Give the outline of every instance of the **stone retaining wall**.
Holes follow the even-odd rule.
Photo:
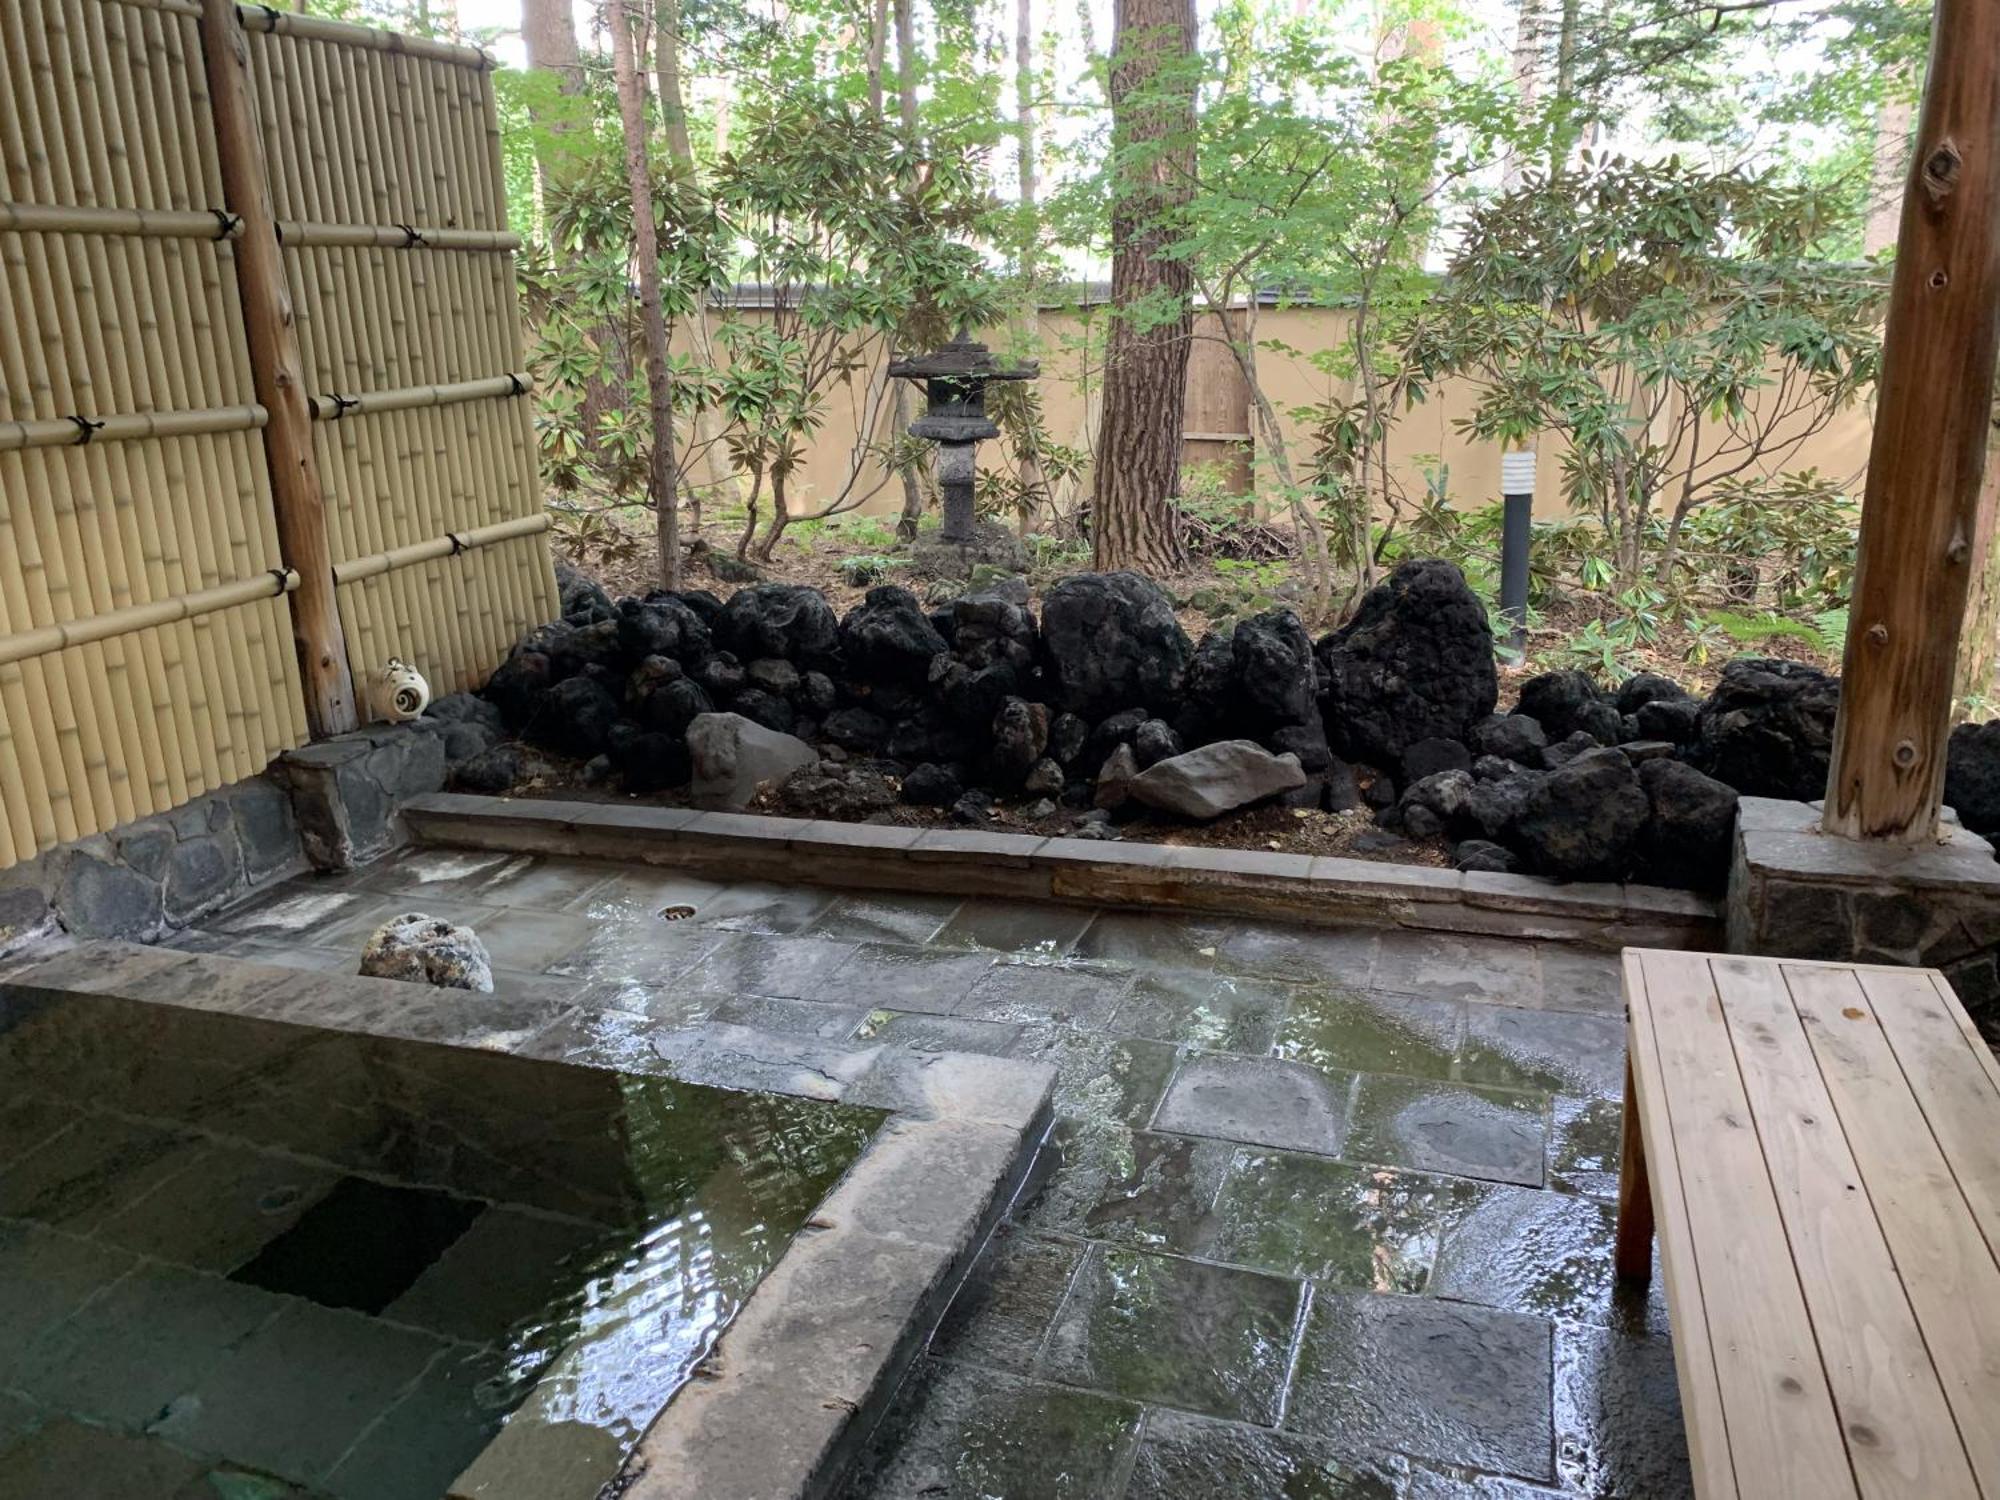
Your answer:
[[[155,939],[272,882],[309,868],[340,870],[368,861],[403,841],[398,811],[409,799],[443,788],[447,772],[448,723],[426,719],[403,725],[378,725],[286,752],[264,773],[204,795],[165,814],[147,817],[54,849],[0,873],[0,957],[58,931],[82,938]]]

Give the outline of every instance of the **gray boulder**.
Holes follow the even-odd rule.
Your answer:
[[[1273,755],[1251,740],[1218,741],[1159,762],[1136,775],[1130,783],[1131,796],[1142,804],[1192,819],[1207,820],[1303,785],[1306,778],[1296,755]]]
[[[762,785],[784,780],[800,768],[815,763],[819,757],[809,744],[791,735],[774,731],[734,713],[706,713],[698,715],[688,727],[687,742],[692,768],[691,799],[700,808],[739,809],[748,805]]]
[[[489,954],[473,929],[419,913],[409,913],[392,918],[374,931],[364,947],[359,971],[360,975],[487,993],[494,991]]]

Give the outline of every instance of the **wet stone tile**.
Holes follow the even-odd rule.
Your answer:
[[[810,997],[861,1005],[873,1009],[892,1009],[944,1015],[953,1013],[976,982],[992,964],[991,955],[863,944],[825,977]]]
[[[846,941],[921,945],[930,939],[957,911],[962,902],[955,896],[926,897],[917,895],[851,896],[838,897],[805,930],[808,934]]]
[[[1591,1015],[1470,1003],[1459,1077],[1468,1082],[1597,1098],[1619,1098],[1622,1093],[1625,1055],[1625,1026],[1621,1020]]]
[[[208,1466],[155,1441],[53,1416],[0,1452],[0,1500],[45,1500],[55,1496],[88,1495],[91,1500],[157,1500],[200,1492]],[[274,1487],[269,1493],[281,1496],[292,1492]]]
[[[657,985],[671,984],[693,967],[702,957],[729,938],[725,933],[690,922],[671,922],[655,917],[594,924],[589,940],[548,966],[548,973],[593,981],[612,980]]]
[[[1224,972],[1278,978],[1300,983],[1321,984],[1346,989],[1358,989],[1369,985],[1380,936],[1369,929],[1334,929],[1277,924],[1249,923],[1237,926],[1222,944],[1219,962]]]
[[[1063,1389],[972,1366],[926,1360],[913,1368],[848,1492],[846,1500],[1029,1500],[1099,1500],[1111,1494],[1136,1439],[1141,1408],[1127,1401]]]
[[[998,1230],[952,1303],[931,1340],[931,1353],[941,1357],[1024,1374],[1032,1366],[1063,1302],[1085,1248],[1075,1241],[1036,1236],[1011,1225]]]
[[[1536,945],[1526,942],[1398,932],[1383,935],[1370,982],[1370,988],[1439,998],[1486,999],[1518,1005],[1536,1005],[1542,993],[1542,969]]]
[[[161,1260],[216,1273],[230,1272],[287,1229],[331,1188],[341,1174],[338,1170],[284,1154],[216,1141],[206,1145],[159,1187],[106,1219],[95,1231],[95,1238]]]
[[[1123,970],[1101,970],[1050,963],[999,960],[981,974],[955,1009],[956,1015],[1007,1023],[1045,1022],[1093,1030],[1106,1029],[1132,977]]]
[[[378,1500],[436,1500],[496,1436],[502,1425],[502,1413],[494,1409],[491,1388],[501,1372],[501,1357],[487,1350],[452,1351],[438,1359],[341,1458],[326,1481],[335,1494]]]
[[[91,1115],[18,1157],[0,1173],[0,1214],[83,1233],[158,1188],[161,1183],[191,1162],[201,1149],[191,1132]]]
[[[723,997],[682,987],[676,984],[647,984],[634,980],[608,979],[587,982],[576,994],[575,1004],[583,1009],[620,1011],[647,1017],[677,1026],[692,1026],[706,1020]]]
[[[1612,1267],[1615,1208],[1576,1195],[1487,1184],[1479,1193],[1453,1205],[1447,1213],[1431,1290],[1434,1295],[1544,1316],[1555,1320],[1664,1331],[1667,1324],[1662,1278],[1656,1275],[1648,1289],[1619,1288]]]
[[[1157,1408],[1149,1411],[1124,1500],[1321,1500],[1400,1500],[1407,1464],[1396,1458],[1365,1459],[1342,1456],[1332,1445],[1309,1438]]]
[[[1368,1451],[1391,1449],[1420,1458],[1543,1482],[1553,1478],[1549,1326],[1537,1318],[1420,1298],[1322,1292],[1314,1299],[1284,1426]]]
[[[1549,1186],[1614,1202],[1618,1194],[1623,1107],[1622,1100],[1576,1098],[1559,1095],[1552,1100],[1548,1169]]]
[[[1404,1500],[1569,1500],[1562,1492],[1495,1476],[1470,1474],[1460,1475],[1418,1466],[1413,1466]]]
[[[1557,1328],[1554,1362],[1557,1463],[1563,1482],[1576,1493],[1598,1500],[1691,1500],[1693,1491],[1671,1342],[1660,1335],[1641,1337],[1600,1328]]]
[[[1301,1282],[1149,1253],[1093,1247],[1048,1344],[1043,1369],[1065,1383],[1267,1425],[1277,1420],[1303,1296]]]
[[[840,1041],[850,1037],[866,1018],[867,1012],[859,1006],[835,1005],[809,1000],[756,996],[734,996],[722,1000],[712,1013],[712,1019],[723,1023],[752,1027],[765,1031],[806,1035],[825,1041]]]
[[[467,892],[468,898],[504,908],[543,911],[577,911],[589,903],[594,893],[614,877],[618,867],[601,863],[545,857],[516,858],[482,878]]]
[[[345,917],[315,928],[302,939],[313,945],[352,954],[356,962],[372,935],[384,924],[396,918],[416,914],[471,928],[484,940],[501,920],[500,908],[457,899],[424,896],[419,898],[384,897],[372,900],[348,913]],[[488,947],[495,963],[505,962]]]
[[[1082,1214],[1077,1230],[1091,1239],[1162,1250],[1204,1254],[1213,1226],[1210,1215],[1234,1150],[1228,1143],[1142,1132],[1130,1137],[1130,1150]]]
[[[758,995],[782,998],[831,999],[827,979],[855,952],[853,946],[824,939],[736,933],[728,935],[676,981],[691,990],[733,995]]]
[[[511,910],[504,915],[474,926],[495,967],[540,974],[585,944],[593,935],[593,924],[583,917],[556,912]]]
[[[561,1018],[523,1042],[507,1050],[516,1055],[621,1071],[660,1073],[666,1071],[658,1045],[662,1037],[672,1035],[678,1027],[628,1012],[578,1010]]]
[[[1550,1010],[1581,1012],[1622,1019],[1625,1012],[1620,961],[1617,955],[1561,945],[1541,944],[1543,986],[1540,1004]]]
[[[990,898],[968,898],[956,913],[930,940],[938,947],[986,950],[1049,961],[1067,955],[1096,915],[1091,909],[1052,903],[1012,902]]]
[[[1355,1096],[1352,1127],[1343,1153],[1353,1160],[1535,1186],[1543,1183],[1546,1100],[1542,1097],[1425,1080],[1363,1075]]]
[[[545,1312],[564,1286],[583,1285],[600,1250],[617,1241],[601,1226],[567,1218],[491,1206],[384,1310],[384,1317],[448,1337],[483,1344],[500,1342],[520,1320]]]
[[[359,911],[379,909],[388,903],[374,893],[334,887],[316,887],[306,882],[285,882],[264,897],[209,920],[208,930],[239,936],[253,936],[276,942],[312,941],[333,926],[352,919]]]
[[[101,1422],[141,1428],[177,1397],[189,1391],[241,1342],[288,1307],[288,1299],[209,1275],[162,1265],[145,1265],[88,1302],[23,1349],[14,1382],[40,1402]]]
[[[441,848],[422,845],[403,849],[366,867],[358,883],[364,888],[399,900],[424,897],[467,900],[497,879],[523,872],[535,864],[534,856],[516,855],[505,851]]]
[[[1025,1029],[1018,1024],[889,1010],[870,1010],[853,1036],[856,1042],[879,1042],[921,1052],[963,1052],[994,1056],[1011,1056]]]
[[[1214,966],[1221,943],[1232,928],[1228,921],[1100,911],[1073,946],[1073,957],[1154,967],[1197,968]]]
[[[222,1453],[297,1481],[318,1482],[447,1346],[436,1338],[348,1312],[293,1301],[277,1318],[231,1348],[184,1397],[172,1403],[150,1429],[168,1441],[193,1450]]]
[[[1443,1206],[1464,1189],[1454,1180],[1284,1153],[1239,1151],[1213,1211],[1217,1228],[1206,1253],[1217,1259],[1307,1278],[1342,1289],[1416,1293],[1425,1289],[1437,1250]]]
[[[1175,1075],[1155,1119],[1158,1129],[1335,1156],[1341,1152],[1347,1131],[1347,1097],[1352,1080],[1280,1060],[1199,1055],[1187,1058]]]
[[[595,923],[640,923],[661,920],[660,913],[668,907],[691,906],[698,917],[703,907],[726,888],[724,884],[677,871],[644,867],[618,866],[604,880],[572,898],[565,907]]]
[[[813,922],[833,901],[832,893],[822,889],[757,882],[741,882],[728,887],[698,905],[695,921],[733,931],[773,934],[796,934]]]
[[[1272,1049],[1277,1056],[1330,1071],[1357,1071],[1449,1079],[1463,1034],[1464,1008],[1462,1002],[1376,992],[1354,992],[1318,987],[1295,988]]]
[[[1212,1050],[1261,1055],[1270,1052],[1288,996],[1286,989],[1273,981],[1225,976],[1203,970],[1158,969],[1138,973],[1110,1025],[1119,1033]]]
[[[1165,1043],[1119,1038],[1062,1026],[1034,1025],[1026,1026],[1010,1056],[1050,1064],[1058,1070],[1053,1102],[1056,1113],[1094,1121],[1143,1125],[1152,1119],[1175,1068],[1176,1049]]]

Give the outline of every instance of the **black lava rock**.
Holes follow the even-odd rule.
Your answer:
[[[1018,790],[1029,772],[1043,756],[1047,745],[1050,715],[1047,705],[1010,697],[1002,703],[992,722],[989,758],[996,784],[1007,791]]]
[[[1078,715],[1063,713],[1055,715],[1050,724],[1047,754],[1067,770],[1073,768],[1081,757],[1090,734],[1090,725]]]
[[[825,738],[848,751],[865,754],[879,754],[885,749],[891,733],[890,723],[869,709],[850,707],[836,710],[823,721],[821,731]]]
[[[823,594],[807,586],[766,583],[740,589],[724,604],[713,628],[718,642],[741,660],[778,656],[802,665],[822,665],[834,659],[839,642],[840,624]]]
[[[1469,744],[1480,755],[1496,756],[1526,767],[1542,767],[1548,738],[1540,721],[1530,715],[1518,713],[1490,716],[1474,726],[1469,736]]]
[[[903,780],[901,794],[903,802],[920,806],[949,806],[959,798],[964,789],[958,774],[948,766],[935,762],[916,765]]]
[[[1532,872],[1572,880],[1622,880],[1630,870],[1651,813],[1650,801],[1628,761],[1614,749],[1592,749],[1536,780],[1513,820],[1508,841]]]
[[[1739,798],[1736,790],[1683,762],[1659,757],[1640,765],[1637,776],[1649,799],[1651,819],[1641,844],[1635,875],[1647,883],[1714,892],[1726,888],[1733,854],[1733,836]]]
[[[526,729],[527,738],[552,751],[579,759],[588,759],[605,751],[611,727],[619,718],[619,702],[608,689],[590,677],[574,677],[555,685],[544,695]]]
[[[1699,710],[1694,761],[1704,771],[1745,794],[1811,802],[1825,793],[1839,692],[1839,680],[1806,665],[1775,659],[1745,659],[1727,663],[1715,690]]]
[[[1535,719],[1550,739],[1562,739],[1583,728],[1587,711],[1601,702],[1596,685],[1587,674],[1573,669],[1539,674],[1521,685],[1515,712]]]
[[[512,745],[500,745],[453,769],[451,776],[452,784],[458,789],[470,793],[491,795],[507,792],[518,781],[523,768],[520,753]]]
[[[725,701],[748,685],[747,674],[734,653],[725,651],[717,654],[700,664],[694,675],[706,691],[717,701]]]
[[[1632,728],[1639,737],[1682,745],[1697,738],[1701,703],[1692,697],[1657,699],[1639,706],[1632,715]]]
[[[620,774],[624,789],[631,794],[642,795],[688,784],[692,774],[691,759],[684,734],[644,733],[615,745],[611,757]]]
[[[1465,744],[1453,739],[1433,738],[1415,742],[1404,750],[1400,764],[1400,782],[1407,787],[1445,770],[1470,771],[1473,758]]]
[[[650,662],[637,673],[627,689],[628,709],[633,720],[648,731],[674,736],[683,736],[696,715],[714,711],[714,702],[699,684],[683,676],[647,676],[642,682],[641,673],[650,673]]]
[[[1457,845],[1453,852],[1454,867],[1465,872],[1514,873],[1518,868],[1518,860],[1512,852],[1497,843],[1482,839],[1467,839]]]
[[[542,652],[518,649],[489,676],[483,691],[500,712],[507,724],[519,728],[532,719],[541,700],[555,680],[549,658]]]
[[[734,695],[729,704],[731,710],[756,723],[780,733],[792,733],[796,723],[796,712],[788,701],[774,693],[753,686],[746,687]]]
[[[620,649],[629,660],[655,655],[677,658],[684,666],[706,657],[714,648],[707,624],[677,595],[662,593],[645,600],[624,599],[615,608]]]
[[[1096,721],[1125,708],[1143,708],[1155,715],[1176,712],[1192,646],[1175,617],[1172,599],[1150,580],[1130,571],[1105,574],[1078,574],[1061,580],[1045,595],[1042,634],[1052,680],[1053,702],[1058,708]]]
[[[1944,797],[1946,803],[1956,811],[1962,824],[1973,832],[1987,837],[2000,832],[2000,719],[1982,725],[1960,724],[1950,734]]]
[[[589,624],[613,618],[613,605],[609,596],[599,583],[565,560],[557,558],[554,567],[560,601],[559,611],[562,619],[573,624]]]
[[[933,658],[948,650],[946,641],[933,627],[915,596],[900,586],[882,586],[870,590],[861,604],[850,610],[840,625],[840,643],[848,675],[869,683],[903,683],[920,687],[926,680]]]
[[[1463,739],[1472,725],[1492,713],[1498,696],[1491,629],[1484,603],[1470,590],[1457,568],[1443,561],[1427,560],[1401,564],[1386,581],[1367,593],[1353,621],[1320,641],[1315,651],[1325,679],[1321,706],[1327,737],[1336,752],[1383,767],[1395,767],[1407,746],[1426,738]]]
[[[1657,673],[1641,672],[1628,677],[1619,687],[1614,700],[1617,711],[1622,715],[1635,715],[1645,705],[1662,702],[1693,701],[1685,689],[1671,679]]]
[[[1149,719],[1139,725],[1130,740],[1139,768],[1144,769],[1181,753],[1183,747],[1172,727],[1162,720]]]

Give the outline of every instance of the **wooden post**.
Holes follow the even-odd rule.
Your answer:
[[[269,413],[263,436],[282,560],[300,576],[291,611],[309,731],[316,739],[356,728],[358,717],[343,630],[337,608],[323,497],[313,446],[311,414],[247,71],[247,44],[233,0],[203,0],[199,24],[226,208],[243,222],[232,250],[257,398]]]
[[[1916,844],[1937,836],[1955,663],[1971,574],[2000,331],[2000,7],[1991,0],[1936,0],[1931,57],[1912,168],[1904,194],[1844,666],[1844,678],[1823,822],[1828,833]]]

